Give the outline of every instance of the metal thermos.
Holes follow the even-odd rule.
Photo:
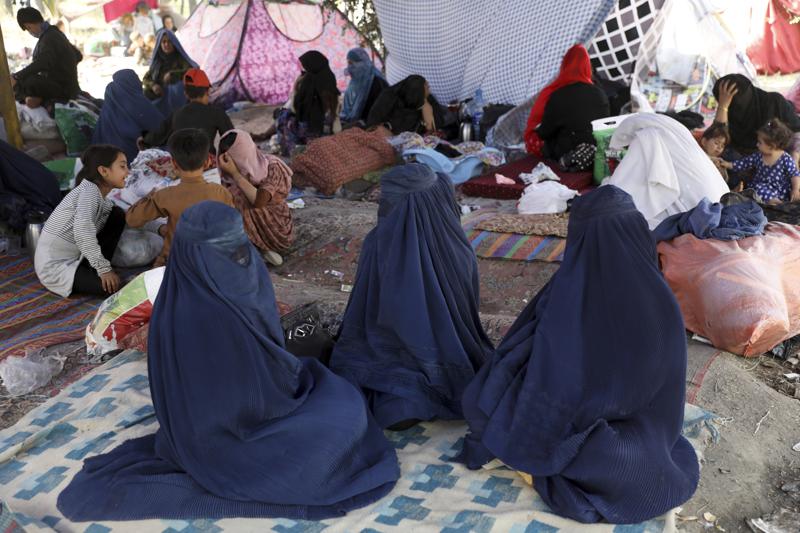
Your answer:
[[[44,214],[39,212],[29,213],[27,217],[28,223],[25,232],[25,239],[26,247],[32,260],[34,258],[37,244],[40,237],[45,220]]]

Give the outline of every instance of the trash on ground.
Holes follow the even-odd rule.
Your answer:
[[[795,493],[800,492],[800,481],[793,481],[784,484],[780,487],[782,491],[788,493]]]
[[[704,337],[697,334],[692,335],[692,340],[705,344],[709,345],[713,345],[713,343],[708,339]]]
[[[746,522],[754,532],[767,533],[788,533],[800,531],[800,513],[791,511],[787,509],[783,509],[771,515],[762,518],[750,519]]]
[[[287,202],[287,206],[288,205],[290,209],[301,209],[306,207],[305,203],[303,199],[304,198],[297,198],[295,199]]]
[[[45,356],[43,354],[44,348],[31,351],[27,351],[24,357],[9,357],[0,363],[0,379],[11,397],[20,396],[31,392],[49,383],[52,378],[61,372],[66,358],[57,353]]]

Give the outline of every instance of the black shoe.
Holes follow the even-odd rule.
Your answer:
[[[418,419],[407,419],[409,420],[404,420],[396,423],[386,428],[391,431],[403,431],[409,429],[422,421]]]

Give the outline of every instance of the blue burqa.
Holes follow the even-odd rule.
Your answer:
[[[187,101],[184,91],[183,81],[172,83],[164,87],[164,94],[157,99],[151,101],[161,113],[164,117],[168,117],[175,111],[186,105]],[[160,72],[163,53],[161,49],[161,42],[166,35],[172,43],[175,49],[175,53],[179,54],[189,63],[192,68],[199,68],[199,66],[188,54],[182,46],[176,35],[172,31],[162,28],[158,33],[153,55],[149,69],[150,73],[156,73]]]
[[[341,115],[341,119],[346,122],[354,122],[361,117],[375,77],[383,78],[382,74],[374,65],[367,51],[362,48],[353,48],[347,54],[348,66],[346,71],[351,78],[343,98],[343,109]]]
[[[583,522],[636,523],[656,517],[689,500],[699,480],[698,461],[692,446],[681,435],[684,411],[687,352],[684,327],[677,301],[659,271],[655,244],[643,215],[637,211],[630,196],[614,186],[606,186],[575,200],[571,211],[565,257],[554,277],[524,310],[503,340],[491,362],[484,366],[464,393],[463,406],[470,429],[461,458],[471,468],[478,468],[495,457],[514,469],[533,475],[535,489],[556,514]]]
[[[125,69],[113,73],[112,82],[106,86],[103,106],[92,139],[92,144],[111,144],[123,149],[129,162],[133,161],[139,151],[136,142],[143,132],[157,129],[164,119],[163,115],[143,93],[141,81],[133,70]]]
[[[203,202],[187,209],[180,219],[150,325],[148,363],[151,398],[160,427],[155,434],[125,442],[110,453],[89,459],[58,499],[59,510],[71,520],[216,519],[231,517],[282,517],[313,520],[338,516],[373,502],[390,492],[400,474],[394,449],[369,415],[359,390],[312,358],[299,359],[286,351],[274,295],[267,268],[247,238],[239,212],[218,202]]]
[[[361,387],[379,424],[384,428],[405,420],[462,419],[461,396],[478,369],[491,356],[492,348],[478,317],[479,283],[476,258],[460,224],[460,215],[450,178],[443,174],[436,174],[423,164],[408,164],[393,169],[382,177],[378,225],[365,238],[360,257],[357,275],[330,364],[331,368]]]

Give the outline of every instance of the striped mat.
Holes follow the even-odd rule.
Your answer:
[[[476,224],[492,217],[498,213],[495,209],[481,209],[462,216],[462,227],[477,256],[483,258],[495,258],[530,262],[534,261],[551,262],[561,262],[566,244],[566,239],[556,237],[527,235],[508,233],[501,233],[475,229]]]
[[[15,256],[0,255],[0,361],[12,355],[24,355],[26,348],[34,349],[47,347],[83,338],[86,325],[92,319],[101,301],[95,298],[83,297],[64,299],[47,291],[37,279],[32,262],[27,255]]]

